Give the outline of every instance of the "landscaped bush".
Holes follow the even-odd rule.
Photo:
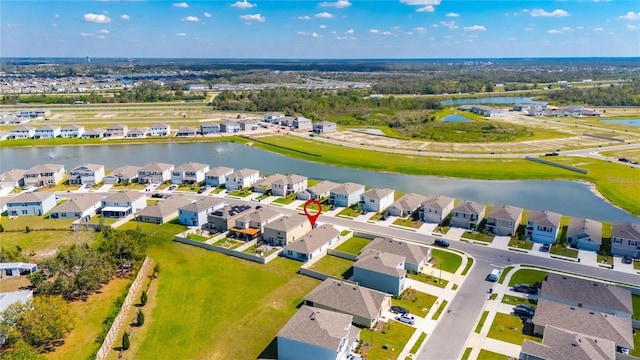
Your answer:
[[[138,327],[142,326],[144,324],[145,318],[144,313],[140,310],[139,310],[136,317],[136,322]]]
[[[122,350],[128,350],[130,347],[130,341],[128,332],[125,332],[122,339]]]

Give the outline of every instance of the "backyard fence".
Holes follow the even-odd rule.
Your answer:
[[[282,250],[277,251],[265,256],[261,256],[244,253],[243,251],[257,244],[257,240],[253,240],[235,249],[229,249],[193,240],[179,236],[175,236],[174,241],[185,244],[198,247],[232,256],[246,260],[256,262],[261,264],[265,264],[278,257]]]
[[[140,287],[151,268],[151,260],[147,255],[135,279],[131,285],[120,310],[106,336],[100,348],[97,353],[96,358],[98,360],[106,359],[109,352],[117,339],[117,336],[125,322],[130,309],[134,301],[134,295]]]

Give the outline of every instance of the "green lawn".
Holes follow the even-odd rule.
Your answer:
[[[293,194],[286,197],[281,197],[277,199],[274,200],[273,203],[285,205],[287,205],[291,203],[295,200],[296,200],[297,194]]]
[[[494,240],[494,236],[485,234],[480,232],[476,232],[466,231],[462,236],[462,238],[470,239],[483,242],[490,243]]]
[[[531,241],[513,239],[511,239],[508,244],[509,247],[512,247],[526,250],[530,250],[533,248],[533,244],[535,244]]]
[[[521,345],[526,338],[534,341],[541,342],[542,338],[522,334],[522,330],[523,326],[522,321],[519,317],[501,313],[496,313],[496,315],[487,336],[499,340],[518,345]]]
[[[442,300],[442,302],[432,317],[432,320],[438,320],[447,304],[448,303],[447,300]]]
[[[468,360],[470,355],[473,350],[473,348],[469,347],[467,348],[466,348],[461,358],[461,360]]]
[[[228,195],[230,196],[239,197],[246,197],[252,194],[251,190],[248,188],[243,188],[245,189],[231,191]]]
[[[76,219],[71,219],[67,218],[61,219],[57,219],[45,218],[41,216],[18,216],[17,218],[9,219],[6,217],[2,217],[0,221],[6,232],[19,231],[24,231],[28,226],[30,230],[66,230],[70,229],[71,225]]]
[[[335,249],[337,250],[356,255],[358,255],[363,248],[371,242],[371,239],[364,238],[355,236],[353,236]]]
[[[435,296],[417,291],[414,289],[409,288],[404,291],[397,299],[395,298],[392,299],[392,304],[394,305],[401,306],[407,309],[412,313],[416,315],[421,317],[425,317],[429,310],[431,308],[438,298]]]
[[[245,243],[244,242],[231,239],[225,237],[225,238],[219,240],[213,243],[214,247],[215,246],[223,247],[229,249],[234,249],[243,245]]]
[[[300,262],[279,257],[264,265],[177,243],[172,241],[174,235],[185,230],[184,226],[173,224],[158,225],[139,223],[127,223],[121,229],[133,229],[138,225],[149,238],[149,255],[160,264],[156,307],[146,316],[149,323],[156,322],[162,326],[150,326],[143,339],[131,339],[138,342],[135,351],[126,356],[132,359],[197,359],[232,358],[255,359],[266,349],[280,329],[296,311],[304,296],[320,283],[316,280],[297,274]]]
[[[427,284],[433,285],[441,288],[445,288],[448,283],[448,281],[444,279],[439,278],[439,270],[433,269],[431,271],[432,275],[421,273],[416,274],[412,272],[407,272],[407,276],[408,278],[423,282]]]
[[[382,329],[377,331],[369,329],[362,329],[360,334],[361,342],[359,350],[363,357],[369,360],[386,360],[391,358],[396,359],[415,331],[413,327],[394,321],[389,321]]]
[[[636,294],[632,295],[632,305],[633,311],[632,318],[640,320],[640,295],[634,295]]]
[[[462,257],[455,253],[439,249],[432,249],[432,257],[435,262],[434,266],[441,270],[446,272],[455,273],[460,266],[462,262]]]
[[[479,320],[478,324],[477,324],[475,329],[474,332],[479,334],[480,333],[483,326],[489,313],[489,311],[484,311]]]
[[[312,265],[310,269],[316,271],[339,278],[347,279],[352,276],[353,272],[353,267],[354,262],[349,260],[330,255],[327,255],[322,258]]]
[[[470,257],[467,257],[467,263],[464,269],[461,274],[463,276],[465,276],[469,271],[473,265],[474,261],[474,259]]]
[[[564,256],[564,257],[577,258],[578,256],[578,250],[567,247],[566,248],[559,244],[555,244],[551,246],[550,250],[550,254]]]
[[[508,285],[512,286],[516,284],[528,284],[533,286],[538,283],[541,284],[544,279],[546,272],[538,270],[530,269],[520,269],[514,273],[511,278]]]
[[[490,350],[481,349],[479,354],[477,360],[508,360],[509,358],[508,356],[489,351]]]
[[[188,239],[189,239],[200,242],[204,242],[208,240],[210,238],[195,234],[188,234]]]
[[[513,268],[513,266],[507,266],[502,270],[501,275],[498,281],[499,284],[502,284],[506,278],[506,277]]]
[[[89,224],[95,224],[110,225],[118,221],[120,219],[116,218],[102,217],[103,216],[99,214],[94,216],[89,220]]]
[[[524,304],[531,305],[535,307],[537,303],[537,300],[520,297],[509,295],[503,295],[502,301],[500,302],[507,304],[513,304],[514,306],[520,304]]]
[[[427,336],[427,334],[423,332],[419,337],[415,343],[412,347],[410,351],[410,353],[415,354],[419,351],[422,344],[426,338]]]
[[[357,208],[356,209],[350,208],[345,208],[336,215],[339,216],[356,217],[362,214],[362,210],[361,210]]]
[[[425,223],[421,221],[415,221],[410,218],[397,218],[393,223],[393,224],[406,227],[418,229],[419,228]]]
[[[634,349],[631,350],[630,353],[631,356],[640,357],[640,331],[637,331],[636,329],[634,336],[633,335],[634,341]]]

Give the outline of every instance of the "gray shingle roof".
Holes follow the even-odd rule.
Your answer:
[[[299,239],[289,244],[285,248],[285,250],[290,250],[302,253],[308,254],[312,253],[333,239],[339,236],[340,232],[330,225],[325,224],[317,227]]]
[[[86,163],[83,164],[78,166],[77,166],[70,170],[70,172],[78,171],[87,170],[95,172],[105,167],[103,166],[105,165]]]
[[[583,218],[571,218],[567,230],[566,236],[568,237],[576,234],[587,233],[591,239],[600,244],[602,244],[602,223],[594,220]]]
[[[365,191],[362,195],[361,193],[361,197],[365,198],[374,199],[381,199],[395,192],[395,190],[386,188],[375,188]]]
[[[100,203],[105,196],[97,194],[80,194],[82,195],[75,196],[71,199],[55,207],[51,210],[51,213],[63,213],[78,212],[80,213]]]
[[[235,178],[245,178],[253,175],[260,172],[257,170],[245,168],[233,172],[230,176],[230,177]]]
[[[622,238],[628,240],[640,240],[640,223],[633,223],[627,222],[625,223],[614,223],[612,230],[612,237]]]
[[[7,204],[21,203],[34,202],[41,202],[55,196],[55,193],[51,192],[46,192],[37,192],[21,193],[14,197],[7,200]]]
[[[369,319],[373,319],[378,317],[382,310],[382,305],[390,295],[379,291],[360,286],[356,284],[331,278],[327,278],[322,284],[317,287],[304,297],[305,300],[340,312]]]
[[[300,227],[300,226],[309,220],[305,216],[300,214],[294,214],[287,217],[282,217],[272,222],[267,225],[265,225],[265,229],[268,228],[273,230],[278,231],[286,232],[292,229]]]
[[[144,193],[131,191],[119,191],[121,192],[114,193],[107,196],[104,200],[105,201],[116,201],[120,202],[121,201],[132,202],[146,196]]]
[[[372,271],[398,277],[404,277],[406,274],[404,267],[397,267],[406,259],[402,256],[373,250],[368,250],[362,252],[357,258],[357,260],[353,266]]]
[[[364,185],[348,182],[347,182],[331,190],[332,193],[344,195],[348,195],[360,190],[364,190]]]
[[[367,251],[373,250],[386,253],[393,254],[403,257],[409,264],[422,264],[427,256],[429,251],[429,248],[424,247],[406,242],[386,238],[378,237],[371,241],[368,245],[364,247],[361,253],[365,253]]]
[[[409,193],[404,195],[393,203],[390,207],[398,208],[404,211],[414,211],[419,208],[419,206],[428,198],[420,194],[413,193]]]
[[[140,167],[138,166],[125,165],[116,169],[107,175],[108,176],[114,176],[120,174],[126,177],[127,178],[133,178],[137,177]]]
[[[193,162],[190,162],[183,164],[173,169],[175,170],[172,171],[181,172],[194,172],[201,171],[207,168],[210,165],[206,164]]]
[[[467,214],[478,215],[483,211],[485,210],[486,206],[472,201],[464,201],[457,206],[452,209],[452,212],[455,212]]]
[[[17,169],[11,169],[4,172],[0,173],[0,182],[16,182],[23,178],[26,171],[27,170]]]
[[[208,209],[217,207],[222,208],[224,201],[218,198],[205,197],[200,199],[196,201],[180,207],[180,210],[188,211],[196,213],[199,213]]]
[[[136,213],[136,217],[151,217],[164,218],[168,216],[176,213],[180,207],[185,206],[191,203],[191,201],[185,197],[179,196],[173,196],[173,197],[166,199],[160,201],[150,206],[148,206]]]
[[[224,175],[228,175],[232,173],[233,173],[233,168],[219,166],[209,170],[206,174],[206,176],[216,176],[216,177]]]
[[[517,221],[523,213],[523,209],[521,208],[509,205],[504,206],[496,206],[492,208],[487,217],[490,219],[493,219],[509,221]]]
[[[315,194],[322,194],[331,190],[339,186],[339,185],[340,184],[325,180],[312,186],[307,189],[311,191]]]
[[[449,197],[443,196],[431,196],[426,199],[422,204],[423,207],[428,208],[438,209],[442,210],[443,209],[449,205],[454,201],[454,199]]]
[[[302,343],[309,344],[335,351],[339,348],[342,340],[346,338],[351,338],[350,333],[354,332],[358,333],[361,330],[351,326],[352,316],[331,311],[305,306],[303,305],[278,333],[277,337],[293,340]]]
[[[160,171],[161,172],[168,171],[174,168],[174,165],[172,164],[157,162],[153,162],[144,166],[139,169],[140,172],[156,172]]]
[[[522,346],[522,353],[542,359],[551,360],[576,360],[580,359],[601,360],[615,360],[616,347],[613,341],[588,336],[572,331],[570,331],[552,326],[547,326],[544,331],[543,344],[526,339]]]
[[[536,211],[538,210],[530,212],[527,218],[527,222],[531,222],[537,226],[543,226],[555,228],[559,228],[561,217],[561,215],[557,213],[544,210],[545,211]]]
[[[31,174],[36,173],[41,174],[39,173],[55,172],[61,169],[61,168],[64,169],[64,165],[59,164],[43,163],[33,167],[26,171],[26,173],[30,173]]]

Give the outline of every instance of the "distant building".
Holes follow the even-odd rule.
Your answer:
[[[303,117],[298,117],[293,120],[293,122],[292,127],[297,130],[305,131],[309,131],[313,130],[313,125],[311,120],[307,118]]]
[[[200,125],[200,134],[205,135],[216,134],[220,133],[220,125],[217,123],[208,123]]]
[[[171,131],[171,126],[167,124],[158,123],[160,124],[155,124],[150,127],[148,135],[151,136],[169,136],[169,135]]]
[[[60,126],[46,125],[36,129],[35,130],[34,138],[55,138],[61,136],[61,130]]]
[[[313,125],[313,132],[320,134],[336,132],[337,130],[337,124],[333,122],[326,121],[322,121],[314,124]]]
[[[74,125],[70,125],[63,127],[61,130],[61,134],[60,134],[62,138],[79,138],[83,136],[85,132],[85,130],[84,126]]]

